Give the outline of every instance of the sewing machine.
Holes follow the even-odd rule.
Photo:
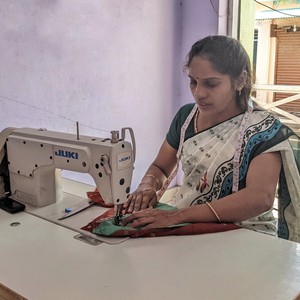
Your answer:
[[[133,132],[131,128],[122,128],[120,138],[118,131],[111,131],[111,138],[99,138],[58,132],[50,131],[43,129],[21,128],[22,129],[12,129],[6,137],[6,146],[11,198],[17,201],[39,207],[43,207],[60,201],[62,194],[60,180],[60,172],[62,169],[84,173],[89,173],[93,179],[105,203],[111,203],[115,206],[115,211],[119,213],[123,203],[126,202],[130,189],[135,157],[135,142]],[[125,135],[127,129],[130,133],[132,144],[125,140]]]

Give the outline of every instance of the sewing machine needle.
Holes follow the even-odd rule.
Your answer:
[[[121,224],[121,222],[123,218],[122,212],[123,208],[123,204],[119,204],[115,206],[115,210],[116,212],[114,218],[114,225],[120,226]]]

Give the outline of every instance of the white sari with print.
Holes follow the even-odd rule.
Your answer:
[[[190,138],[184,142],[181,153],[180,158],[184,175],[183,183],[172,200],[173,204],[178,208],[182,208],[217,200],[231,194],[233,183],[233,158],[235,153],[239,128],[244,115],[242,114],[213,127]],[[265,111],[254,111],[251,115],[242,141],[242,145],[239,163],[239,190],[245,186],[247,172],[250,162],[254,155],[275,151],[281,152],[284,171],[291,200],[283,206],[282,212],[278,213],[283,220],[284,225],[282,237],[297,241],[300,241],[300,179],[298,170],[295,161],[292,149],[287,138],[282,139],[280,129],[282,125],[274,116]],[[271,210],[258,216],[242,222],[237,223],[243,227],[262,232],[275,235],[278,227]],[[260,150],[265,147],[266,149]]]

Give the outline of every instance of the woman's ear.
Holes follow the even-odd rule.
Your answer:
[[[237,91],[241,91],[243,89],[246,84],[247,78],[247,71],[245,70],[243,70],[239,76],[236,82],[235,88]]]

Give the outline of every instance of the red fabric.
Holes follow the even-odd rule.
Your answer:
[[[210,233],[221,232],[242,228],[232,223],[194,223],[192,224],[170,228],[158,228],[150,229],[130,230],[126,230],[122,229],[117,231],[113,233],[110,237],[130,237],[134,238],[141,237],[153,237],[157,236],[178,235],[189,235]],[[81,229],[91,232],[100,225],[101,222],[110,218],[114,216],[114,210],[110,209],[103,214],[92,221]]]
[[[87,192],[87,197],[94,202],[98,204],[102,207],[110,208],[113,207],[113,204],[106,204],[102,198],[98,190],[98,188],[95,189],[95,190],[91,192]]]

